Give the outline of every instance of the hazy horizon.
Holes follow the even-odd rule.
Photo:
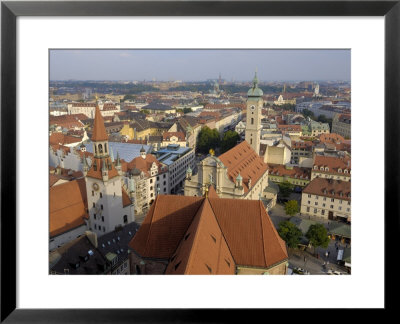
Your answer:
[[[241,50],[200,50],[166,50],[162,49],[148,50],[123,50],[97,50],[75,49],[50,50],[50,81],[112,81],[116,82],[143,81],[170,81],[197,82],[221,78],[229,82],[235,81],[240,82],[251,81],[257,69],[259,82],[340,81],[351,81],[351,50],[261,50],[255,49]]]

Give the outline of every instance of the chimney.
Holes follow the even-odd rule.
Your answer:
[[[97,234],[93,232],[89,231],[85,231],[85,234],[93,246],[96,248],[98,247]]]

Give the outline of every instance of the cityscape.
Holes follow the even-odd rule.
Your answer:
[[[51,50],[49,85],[49,274],[54,275],[186,275],[351,275],[351,103],[350,50],[210,50]]]

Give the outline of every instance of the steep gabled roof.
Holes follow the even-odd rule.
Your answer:
[[[187,197],[168,195],[158,195],[155,201],[152,205],[138,232],[129,244],[132,249],[136,251],[139,255],[150,258],[156,258],[169,259],[175,251],[185,232],[192,221],[204,198],[200,197]]]
[[[235,265],[227,244],[217,222],[208,200],[206,199],[201,206],[185,234],[171,260],[166,270],[165,274],[235,274]]]
[[[159,195],[156,199],[138,232],[130,243],[130,247],[141,257],[168,260],[169,262],[165,273],[172,274],[233,274],[236,265],[266,268],[288,259],[288,255],[284,241],[280,238],[261,201],[257,200],[227,199],[208,197],[209,198],[197,197]]]
[[[240,172],[243,179],[243,185],[244,191],[246,194],[249,190],[248,181],[251,177],[252,185],[255,185],[256,183],[268,169],[267,164],[263,160],[252,148],[247,142],[248,141],[243,141],[230,150],[218,157],[221,161],[228,169],[228,176],[233,183]]]
[[[84,219],[88,219],[87,208],[86,184],[84,179],[78,179],[55,186],[50,187],[50,201],[49,205],[50,213],[49,217],[50,237],[56,236],[75,228],[85,224]]]
[[[93,142],[98,141],[106,141],[108,140],[108,136],[104,124],[104,120],[102,116],[98,105],[96,105],[96,106],[93,131],[91,139]]]
[[[288,257],[284,241],[281,239],[260,200],[227,199],[215,198],[210,198],[209,201],[216,216],[220,227],[224,235],[236,264],[247,266],[255,266],[265,268],[283,260]]]

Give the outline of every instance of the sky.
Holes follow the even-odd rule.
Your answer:
[[[99,50],[72,49],[68,50],[50,50],[50,80],[104,80],[141,81],[145,80],[168,81],[178,80],[187,81],[204,81],[208,79],[217,79],[220,73],[222,78],[228,81],[248,81],[252,79],[257,69],[259,81],[315,81],[332,80],[350,81],[351,69],[351,50],[345,50],[226,50],[184,50],[180,49],[172,50],[137,50],[121,49]]]

